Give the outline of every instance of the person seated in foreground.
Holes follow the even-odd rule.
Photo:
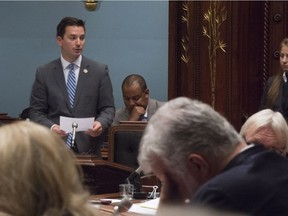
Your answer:
[[[125,107],[117,110],[116,111],[112,126],[120,124],[120,121],[148,121],[155,112],[161,106],[165,103],[151,98],[149,98],[149,90],[147,87],[145,79],[141,76],[137,74],[131,74],[124,79],[122,83],[122,94]]]
[[[288,160],[276,152],[268,149],[261,145],[253,144],[247,145],[240,135],[227,120],[208,105],[196,100],[181,97],[169,101],[156,111],[146,126],[140,145],[138,159],[140,166],[145,173],[154,173],[160,180],[162,184],[160,196],[159,212],[167,205],[180,205],[205,206],[229,212],[263,216],[280,215],[288,215]]]
[[[267,148],[275,150],[284,156],[287,154],[288,136],[288,127],[285,119],[280,112],[276,112],[270,109],[264,109],[254,114],[248,118],[241,128],[240,133],[246,142],[247,144],[254,143],[262,144]]]
[[[88,202],[88,192],[83,188],[80,178],[80,169],[75,164],[73,153],[69,150],[63,140],[55,133],[45,127],[29,121],[21,121],[13,123],[0,127],[0,190],[0,215],[23,216],[88,216],[99,215],[99,211]]]

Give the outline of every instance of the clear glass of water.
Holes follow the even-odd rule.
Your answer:
[[[119,187],[120,196],[123,198],[126,197],[124,198],[132,199],[133,197],[134,189],[134,185],[132,184],[120,184]]]

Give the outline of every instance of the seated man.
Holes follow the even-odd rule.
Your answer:
[[[288,138],[288,127],[285,119],[280,112],[276,112],[270,109],[265,109],[256,113],[249,117],[243,125],[240,131],[240,136],[241,134],[247,144],[254,143],[259,143],[270,149],[276,150],[278,152],[282,155],[285,156],[287,152]]]
[[[152,172],[162,181],[159,210],[165,209],[165,205],[190,203],[194,206],[208,206],[219,210],[245,214],[266,216],[277,215],[288,215],[288,162],[286,158],[266,148],[262,145],[253,144],[247,145],[242,138],[228,121],[208,105],[196,100],[181,97],[169,101],[156,111],[148,123],[142,137],[138,159],[140,166],[146,174]]]
[[[123,100],[126,107],[121,109],[116,110],[116,113],[112,125],[118,125],[122,121],[148,121],[158,108],[164,104],[164,102],[161,102],[154,99],[149,98],[149,90],[147,87],[145,79],[141,76],[137,74],[132,74],[127,76],[122,83],[122,90]]]

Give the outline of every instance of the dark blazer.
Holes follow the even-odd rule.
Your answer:
[[[222,172],[204,184],[197,192],[192,203],[206,205],[223,210],[242,213],[255,216],[270,216],[275,215],[280,216],[284,216],[288,215],[288,160],[274,151],[265,149],[262,145],[257,145],[242,152],[235,157]]]
[[[130,116],[130,111],[125,107],[122,108],[117,110],[116,109],[116,113],[112,124],[113,126],[116,125],[120,124],[120,121],[128,121],[128,120]],[[155,113],[158,108],[162,106],[165,102],[164,102],[149,98],[148,101],[148,112],[147,110],[148,117],[148,121],[150,120],[151,116]]]
[[[275,76],[269,78],[265,86],[264,91],[262,95],[260,106],[260,110],[268,108],[267,107],[267,96],[269,89],[270,89],[273,82],[275,78]],[[282,110],[282,96],[283,92],[282,89],[284,81],[282,80],[281,84],[280,85],[280,89],[278,97],[274,105],[273,106],[273,110],[278,111]]]
[[[83,55],[77,84],[74,106],[73,110],[69,105],[69,100],[62,66],[60,58],[38,68],[36,74],[36,78],[33,85],[30,101],[30,109],[29,118],[33,121],[37,122],[50,128],[54,124],[59,124],[60,116],[81,118],[88,117],[93,117],[102,124],[103,130],[106,130],[111,124],[115,114],[115,110],[112,86],[107,65],[87,59]],[[77,132],[75,140],[79,153],[90,152],[99,155],[100,151],[101,137],[94,138],[85,134],[84,132]]]
[[[286,112],[283,107],[283,98],[288,92],[283,92],[284,88],[283,87],[284,83],[283,79],[280,84],[279,94],[275,102],[272,107],[272,110],[280,112],[284,116],[287,121],[288,117],[288,116]],[[275,78],[275,76],[269,78],[265,86],[264,91],[262,95],[260,106],[259,108],[260,110],[268,108],[267,105],[267,96],[269,89],[270,89],[273,82]]]

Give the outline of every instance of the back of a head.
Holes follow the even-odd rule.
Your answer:
[[[269,125],[271,123],[271,119],[275,112],[270,109],[264,109],[250,116],[245,122],[242,126],[240,130],[240,135],[244,137],[245,135],[249,130],[250,133],[252,129],[253,134],[254,133],[261,127]]]
[[[1,142],[0,147],[0,210],[12,215],[52,215],[63,215],[68,212],[72,215],[77,215],[78,211],[83,210],[83,215],[85,215],[85,207],[88,195],[83,188],[80,180],[79,171],[76,166],[73,155],[67,148],[61,138],[45,127],[28,121],[21,121],[9,124],[0,128],[0,138]]]
[[[280,146],[286,146],[285,151],[287,151],[288,147],[288,127],[285,119],[281,113],[280,112],[276,112],[270,109],[264,109],[250,116],[242,126],[240,131],[240,135],[246,140],[246,142],[250,143],[254,142],[262,144],[268,147],[274,147],[270,145],[273,145],[268,141],[271,139],[265,139],[265,137],[264,136],[262,140],[260,135],[261,131],[268,129],[275,135],[275,137],[277,145],[283,149],[284,148]],[[277,148],[277,146],[273,146],[276,148]]]
[[[179,97],[168,102],[158,109],[148,123],[141,141],[140,148],[140,152],[138,158],[139,162],[143,168],[149,167],[145,165],[151,163],[151,155],[159,155],[159,156],[167,159],[167,163],[173,168],[181,169],[181,164],[185,161],[188,154],[192,152],[201,154],[208,160],[214,161],[216,163],[224,158],[232,152],[242,140],[241,138],[235,130],[227,120],[208,105],[196,100],[194,100],[184,97]],[[150,172],[152,170],[145,170],[146,172]]]

